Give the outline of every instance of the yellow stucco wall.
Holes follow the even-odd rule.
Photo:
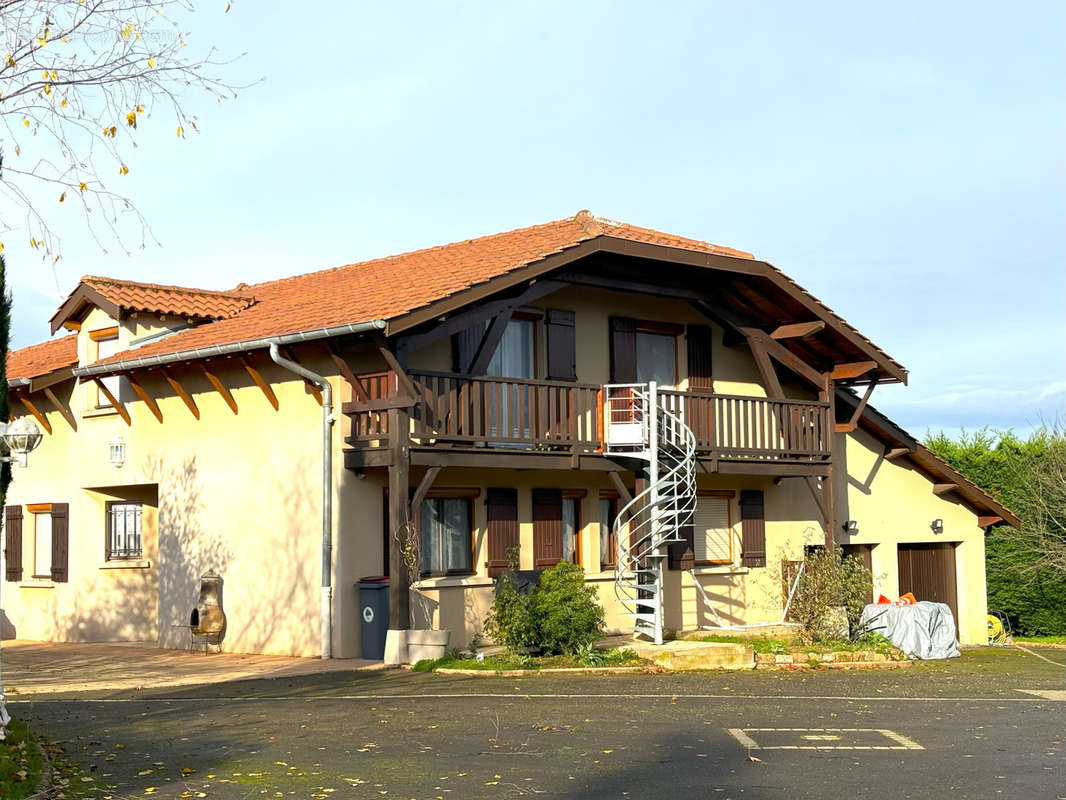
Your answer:
[[[146,640],[177,648],[190,644],[186,625],[202,572],[217,571],[225,578],[224,602],[229,624],[224,650],[312,656],[319,654],[320,552],[320,409],[300,382],[259,353],[252,358],[279,398],[280,411],[275,411],[236,358],[215,364],[239,406],[235,417],[195,364],[168,369],[195,398],[201,417],[197,420],[156,372],[140,378],[164,414],[161,426],[141,401],[123,393],[133,420],[129,427],[111,410],[96,410],[94,385],[60,385],[78,419],[76,435],[57,412],[48,413],[54,431],[16,474],[7,503],[70,502],[70,582],[52,585],[2,586],[7,631],[22,638],[83,641]],[[984,541],[974,513],[948,496],[933,496],[930,481],[903,462],[886,462],[877,455],[884,449],[863,432],[836,436],[838,518],[859,521],[859,533],[845,541],[872,542],[876,592],[896,596],[896,545],[901,542],[955,541],[962,641],[984,641]],[[485,488],[497,486],[518,488],[522,567],[532,568],[531,490],[538,487],[587,489],[581,505],[581,558],[616,630],[629,626],[613,594],[613,573],[599,571],[598,491],[613,488],[604,472],[446,469],[435,485],[480,488],[474,504],[475,576],[422,580],[415,585],[411,622],[453,630],[453,645],[462,646],[484,627],[493,592],[486,575]],[[801,480],[751,476],[700,475],[700,488],[765,491],[767,568],[741,569],[737,544],[734,565],[697,568],[696,576],[727,623],[777,621],[782,609],[780,560],[801,558],[803,545],[824,540],[815,505]],[[347,471],[342,465],[347,418],[334,425],[333,650],[339,658],[359,655],[359,617],[353,581],[383,571],[382,496],[386,470]],[[709,323],[686,303],[585,288],[568,288],[542,299],[539,306],[576,310],[578,379],[597,384],[609,379],[609,315],[625,315],[656,321]],[[145,565],[104,569],[104,502],[120,497],[145,498]],[[744,348],[725,348],[716,327],[713,360],[716,392],[764,397],[753,361]],[[692,629],[715,620],[688,573],[669,572],[666,627]],[[321,347],[300,350],[301,363],[330,377],[338,405],[351,395]],[[450,370],[450,347],[446,340],[411,355],[411,368]],[[139,317],[121,324],[123,343],[178,322]],[[86,319],[78,347],[84,361],[96,358],[87,332],[115,323],[97,310]],[[382,370],[380,358],[369,348],[347,353],[356,372]],[[108,444],[118,435],[127,443],[127,462],[119,469],[108,463]],[[677,362],[683,387],[686,367],[684,340],[678,339]],[[928,523],[937,516],[945,520],[945,534],[933,535]],[[738,498],[732,498],[731,516],[739,542]],[[810,397],[802,387],[786,387],[792,397]],[[544,336],[540,336],[540,364],[544,363]]]

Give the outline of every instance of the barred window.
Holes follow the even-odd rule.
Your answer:
[[[142,505],[135,503],[111,503],[108,508],[108,559],[121,559],[140,558],[142,554]]]

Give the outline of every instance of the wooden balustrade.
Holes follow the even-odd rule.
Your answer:
[[[601,449],[603,434],[603,388],[597,385],[480,376],[472,377],[453,373],[411,370],[408,374],[417,392],[409,411],[412,444],[423,446],[473,447],[486,445],[586,453]],[[833,429],[827,404],[817,402],[660,390],[661,404],[667,410],[678,415],[693,432],[700,456],[737,461],[768,460],[790,462],[829,462]],[[387,410],[362,409],[349,412],[352,422],[349,444],[360,446],[384,446],[389,435]],[[362,406],[380,405],[397,395],[396,375],[390,371],[357,376],[368,397]]]

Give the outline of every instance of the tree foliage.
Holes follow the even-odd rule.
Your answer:
[[[850,632],[858,633],[861,614],[872,586],[872,575],[861,562],[850,556],[843,556],[839,550],[818,549],[806,555],[789,611],[789,620],[798,624],[798,637],[804,643],[836,638],[838,634],[833,616],[833,609],[844,608]]]
[[[214,49],[194,50],[182,26],[194,10],[192,0],[0,0],[0,134],[3,146],[0,156],[0,201],[25,213],[30,245],[57,261],[58,240],[50,221],[58,204],[75,204],[82,209],[89,230],[102,248],[105,240],[125,242],[120,221],[128,216],[139,230],[142,246],[151,235],[146,222],[118,184],[130,171],[131,155],[140,134],[183,136],[196,129],[196,118],[184,107],[192,91],[202,92],[218,102],[235,92],[217,73],[227,62],[219,59]],[[0,222],[0,234],[11,230],[9,223]]]
[[[1009,432],[994,432],[987,428],[972,432],[962,431],[956,440],[942,433],[926,439],[929,448],[1016,514],[1022,521],[1021,529],[1003,525],[992,529],[986,540],[986,565],[989,607],[1006,612],[1015,631],[1033,635],[1066,634],[1066,434],[1058,424],[1039,429],[1024,440]]]

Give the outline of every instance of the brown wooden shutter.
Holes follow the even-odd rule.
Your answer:
[[[562,560],[562,491],[553,489],[533,489],[532,494],[532,507],[534,550],[534,569],[544,569],[554,566]]]
[[[5,540],[6,580],[12,582],[22,581],[23,569],[22,562],[23,514],[22,505],[10,505],[5,507]]]
[[[740,495],[740,506],[742,526],[742,567],[766,567],[764,500],[764,493],[760,490],[743,490]]]
[[[517,490],[512,488],[488,488],[486,499],[488,547],[487,571],[489,577],[495,577],[508,570],[508,550],[519,545],[517,502]]]
[[[630,318],[618,317],[610,317],[611,335],[611,350],[610,355],[611,379],[612,383],[635,383],[637,379],[636,350],[636,321]]]
[[[695,566],[694,551],[694,526],[690,524],[681,528],[680,531],[683,541],[670,544],[668,548],[668,568],[678,570],[689,570]]]
[[[573,311],[556,309],[548,309],[546,313],[547,366],[548,380],[576,381],[576,359],[575,316]]]
[[[53,503],[51,512],[52,528],[51,578],[53,582],[68,582],[68,575],[69,528],[68,519],[68,503]]]
[[[695,325],[688,325],[687,330],[687,352],[689,387],[693,390],[711,391],[713,386],[712,379],[712,330],[709,326]]]

